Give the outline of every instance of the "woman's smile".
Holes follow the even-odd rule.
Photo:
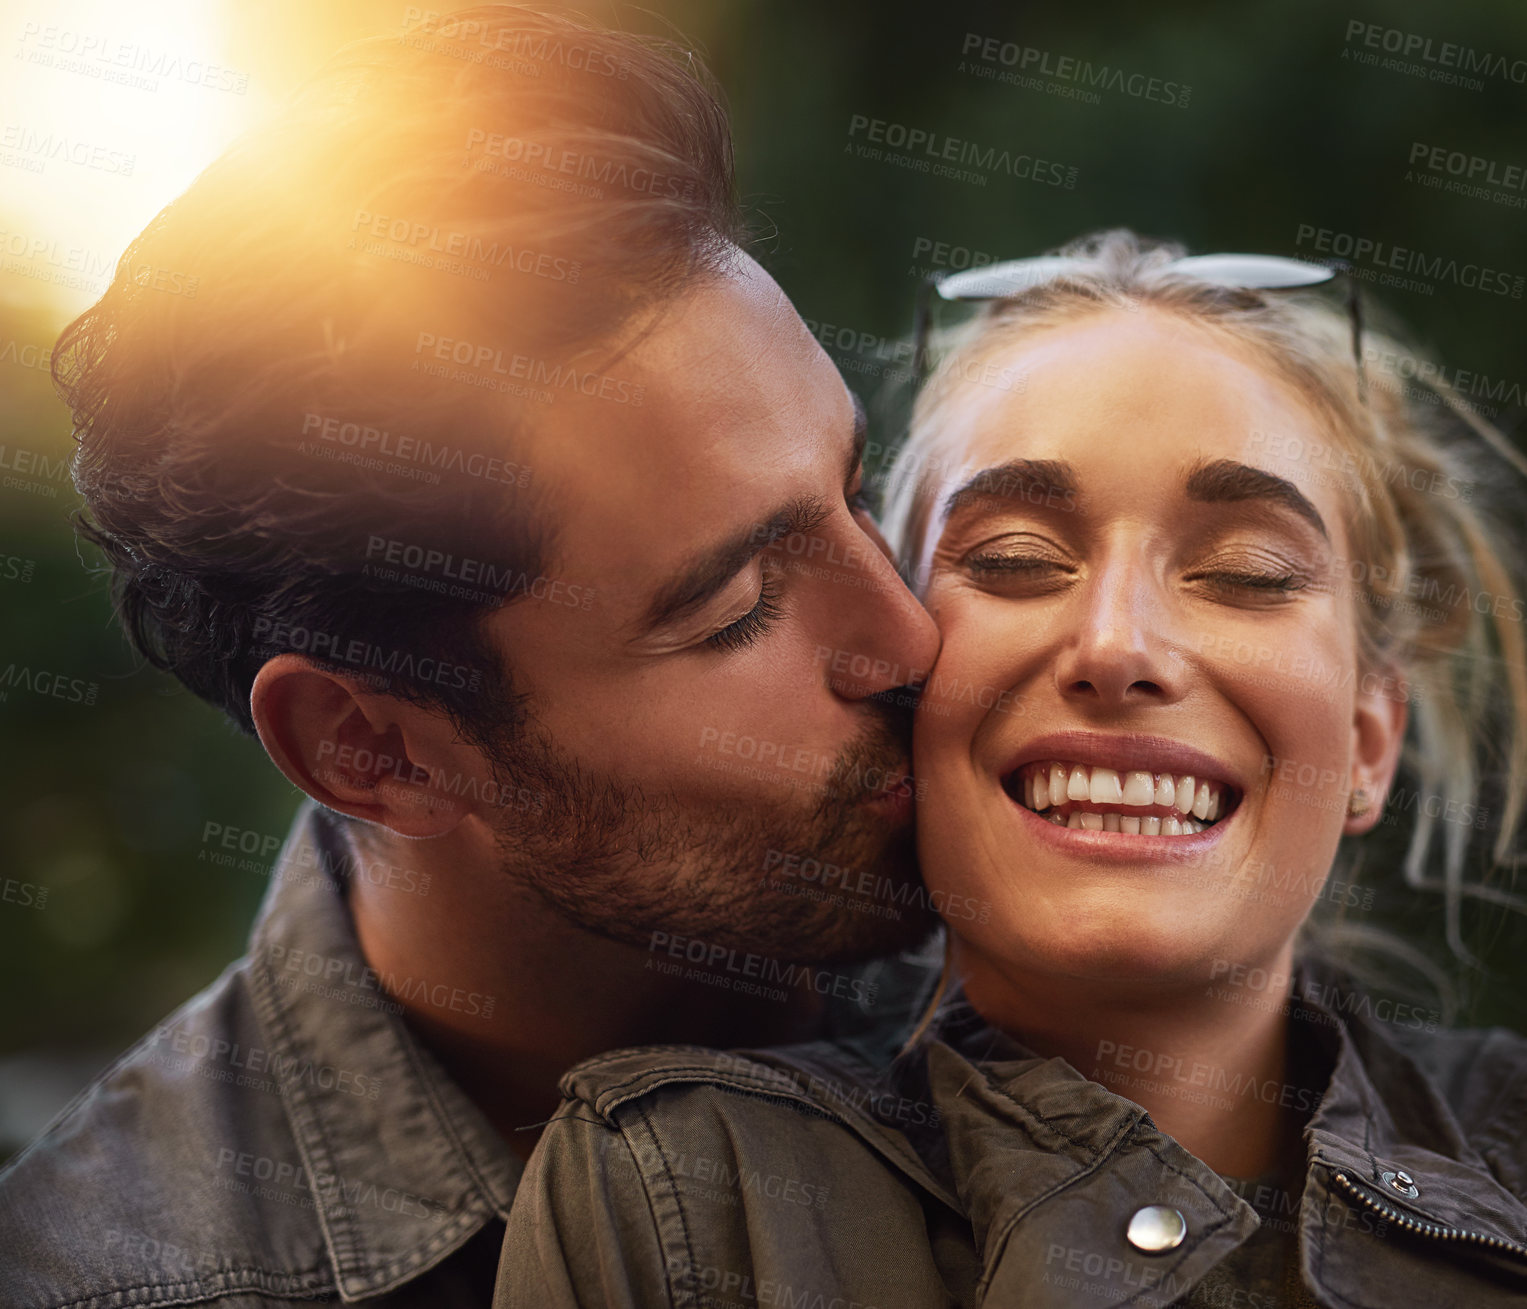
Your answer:
[[[1114,736],[1088,732],[1060,733],[1028,742],[1001,778],[1002,789],[1017,806],[1056,827],[1076,832],[1179,838],[1204,833],[1228,820],[1246,789],[1234,781],[1231,767],[1195,748],[1167,739],[1137,735]]]

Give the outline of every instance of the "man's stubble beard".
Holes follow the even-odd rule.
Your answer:
[[[495,833],[501,868],[577,926],[606,939],[647,947],[657,932],[793,963],[846,963],[909,949],[925,941],[937,923],[921,884],[911,827],[896,832],[863,801],[876,787],[867,783],[907,775],[907,753],[890,723],[877,716],[863,735],[842,752],[826,780],[788,786],[788,772],[739,792],[730,803],[688,803],[584,770],[531,722],[491,758],[500,794],[536,797],[534,812],[508,811]],[[802,859],[840,870],[825,889],[818,873],[799,875]]]

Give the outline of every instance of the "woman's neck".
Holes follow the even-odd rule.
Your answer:
[[[1268,1173],[1283,1159],[1318,1097],[1318,1090],[1289,1084],[1287,986],[1275,991],[1220,986],[1205,980],[1149,985],[1137,979],[1103,980],[1034,976],[966,954],[959,960],[967,999],[986,1020],[1041,1055],[1062,1057],[1085,1076],[1145,1108],[1157,1126],[1219,1174],[1249,1179]],[[1289,977],[1290,957],[1268,968]]]

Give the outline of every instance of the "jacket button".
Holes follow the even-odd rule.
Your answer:
[[[1128,1241],[1139,1251],[1150,1254],[1163,1253],[1180,1245],[1187,1233],[1187,1223],[1180,1211],[1169,1206],[1151,1205],[1139,1209],[1130,1220],[1126,1234]]]
[[[1381,1179],[1397,1192],[1410,1198],[1415,1198],[1419,1196],[1419,1190],[1414,1181],[1413,1177],[1401,1169],[1395,1172],[1385,1171],[1381,1173]]]

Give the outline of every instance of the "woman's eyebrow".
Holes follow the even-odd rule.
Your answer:
[[[1019,498],[1031,504],[1050,504],[1057,507],[1074,508],[1079,485],[1072,465],[1064,461],[1016,459],[980,471],[947,496],[942,507],[945,519],[972,503],[989,500],[1003,501]]]
[[[1185,492],[1190,499],[1208,503],[1226,503],[1250,500],[1261,500],[1284,506],[1302,517],[1319,531],[1322,537],[1329,541],[1329,533],[1320,514],[1312,502],[1290,481],[1269,472],[1229,459],[1198,462],[1190,471],[1185,486]]]

